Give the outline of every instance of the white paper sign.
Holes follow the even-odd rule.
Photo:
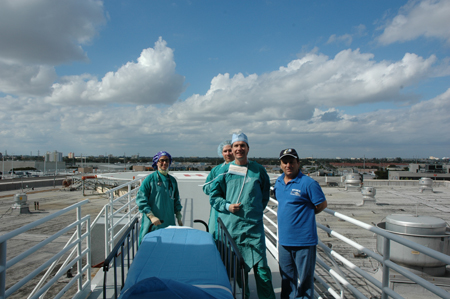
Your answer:
[[[246,176],[247,172],[247,167],[238,166],[233,164],[229,166],[229,168],[228,173],[233,174],[239,175],[242,176]]]

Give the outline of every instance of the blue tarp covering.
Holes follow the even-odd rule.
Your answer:
[[[223,264],[211,234],[199,230],[188,228],[175,228],[170,227],[149,233],[145,236],[131,266],[123,289],[119,298],[123,299],[156,298],[233,298],[229,281]]]

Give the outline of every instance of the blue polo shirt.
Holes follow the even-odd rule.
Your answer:
[[[275,196],[278,202],[278,234],[279,244],[286,246],[313,246],[318,244],[318,239],[315,215],[315,207],[326,200],[325,196],[319,184],[314,180],[309,177],[304,175],[299,171],[298,176],[285,185],[284,179],[285,175],[283,173],[277,180],[274,187]]]

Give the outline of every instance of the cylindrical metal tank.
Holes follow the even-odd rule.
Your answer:
[[[442,235],[446,233],[446,222],[443,220],[435,217],[421,216],[410,215],[400,214],[394,214],[386,217],[386,229],[390,231],[409,234],[418,235]]]
[[[17,193],[16,195],[15,193],[14,200],[15,204],[19,206],[25,205],[27,202],[27,194],[25,193]]]
[[[386,217],[386,222],[377,223],[378,227],[409,240],[445,254],[450,254],[450,235],[447,231],[446,223],[444,220],[434,217],[399,214],[394,214]],[[434,276],[441,276],[445,275],[445,270],[446,264],[427,255],[393,241],[391,241],[390,248],[390,259],[397,263],[413,269],[422,271]],[[383,252],[384,237],[377,235],[377,250],[381,255]]]

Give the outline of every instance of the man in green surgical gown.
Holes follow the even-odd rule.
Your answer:
[[[203,191],[206,195],[210,195],[211,189],[212,184],[217,177],[223,173],[224,167],[226,165],[234,160],[234,156],[232,152],[231,144],[231,140],[226,140],[219,144],[218,149],[218,155],[224,159],[224,163],[221,164],[213,168],[210,172],[203,187]],[[217,239],[217,232],[216,227],[217,219],[219,216],[219,212],[211,207],[210,212],[210,217],[208,223],[209,232],[213,235],[214,239]]]
[[[253,268],[255,276],[258,298],[275,298],[272,282],[271,271],[267,264],[265,240],[263,221],[263,212],[269,200],[270,193],[270,180],[265,169],[259,164],[253,161],[249,161],[247,157],[249,150],[247,135],[242,134],[233,134],[232,141],[232,150],[236,160],[226,165],[227,174],[219,177],[213,184],[210,196],[211,206],[220,212],[221,219],[237,245],[245,261],[246,275],[245,279],[246,283],[246,298],[250,298],[250,291],[248,287],[248,272]]]

